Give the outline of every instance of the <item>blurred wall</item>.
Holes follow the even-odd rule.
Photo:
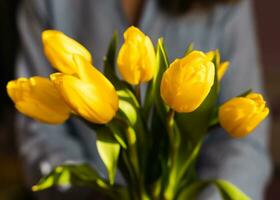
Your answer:
[[[265,80],[266,87],[269,98],[271,110],[272,123],[271,138],[270,142],[271,146],[272,157],[276,166],[277,172],[280,166],[280,87],[280,34],[280,14],[279,10],[280,6],[280,1],[274,0],[255,0],[256,15],[257,21],[258,33],[260,41],[261,53],[263,64],[263,68]]]
[[[280,128],[280,62],[280,38],[279,40],[280,32],[280,22],[279,24],[280,14],[279,10],[280,6],[280,1],[272,0],[255,0],[255,11],[257,20],[258,32],[261,50],[261,54],[263,63],[263,69],[264,73],[266,90],[269,97],[271,111],[270,115],[272,119],[270,146],[271,154],[273,160],[274,168],[274,173],[271,181],[267,189],[267,193],[266,200],[278,200],[280,196]]]

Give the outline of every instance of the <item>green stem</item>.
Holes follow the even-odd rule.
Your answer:
[[[194,166],[194,165],[196,162],[197,158],[199,154],[202,143],[202,140],[201,140],[197,142],[193,145],[193,146],[192,150],[187,154],[188,158],[186,162],[182,165],[180,172],[178,175],[178,179],[179,181],[183,179],[184,175],[186,174],[190,167]]]
[[[172,166],[174,164],[175,160],[174,161],[175,157],[175,153],[176,154],[175,150],[177,150],[173,147],[175,147],[175,143],[174,126],[174,117],[175,113],[174,110],[170,109],[168,113],[167,114],[167,130],[169,138],[170,157],[169,165]]]
[[[128,150],[127,148],[128,153],[128,157],[129,161],[132,165],[132,170],[135,178],[132,189],[134,194],[135,199],[144,200],[148,200],[150,199],[146,193],[144,176],[143,169],[143,165],[141,165],[138,152],[138,148],[136,138],[136,133],[133,127],[129,126],[128,122],[121,118],[116,116],[115,119],[117,120],[125,127],[126,131],[126,136],[128,144]],[[141,98],[140,85],[135,86],[135,93],[137,98],[139,102],[140,105],[141,103]],[[144,144],[143,140],[140,138],[141,144]],[[142,134],[138,134],[139,138],[140,136]],[[142,136],[144,136],[143,133]]]
[[[145,184],[144,178],[141,171],[137,149],[137,145],[135,139],[134,139],[130,137],[132,135],[136,133],[132,133],[133,129],[127,128],[128,147],[130,159],[133,166],[136,178],[135,192],[135,194],[137,198],[138,196],[139,200],[148,200],[150,199],[147,194],[146,192],[144,182]]]
[[[131,173],[130,180],[128,180],[128,188],[130,196],[130,199],[134,199],[135,197],[139,196],[138,194],[137,175],[134,168],[130,158],[129,155],[130,154],[125,153],[127,154],[123,154],[126,167],[128,168],[130,175]]]
[[[139,104],[141,108],[141,89],[140,84],[139,84],[135,86],[135,95],[139,103]]]
[[[172,200],[175,194],[176,183],[177,179],[177,168],[176,164],[179,144],[178,141],[178,134],[177,136],[174,130],[175,125],[175,121],[174,118],[175,112],[171,109],[170,109],[167,115],[167,130],[169,138],[169,158],[168,162],[169,172],[168,179],[168,183],[165,189],[164,194],[164,199],[168,200]]]

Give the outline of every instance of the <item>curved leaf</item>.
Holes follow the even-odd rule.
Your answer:
[[[250,200],[252,199],[245,194],[239,189],[235,186],[229,182],[224,180],[205,180],[203,181],[197,181],[187,186],[179,195],[178,200],[195,199],[196,199],[198,194],[208,186],[211,184],[213,184],[217,187],[220,192],[221,196],[224,200]]]
[[[145,133],[144,128],[141,119],[140,110],[140,106],[136,98],[132,92],[128,89],[122,89],[117,91],[119,98],[119,110],[118,117],[120,117],[125,123],[128,122],[128,124],[127,125],[131,127],[137,133],[136,138],[137,141],[139,138],[140,146],[144,147]]]
[[[96,130],[97,135],[97,139],[96,143],[97,145],[97,149],[102,160],[106,167],[110,184],[113,185],[115,180],[115,176],[117,168],[117,164],[120,151],[120,145],[113,136],[109,128],[108,127],[104,127]]]
[[[211,183],[210,181],[197,181],[193,183],[188,186],[187,187],[187,188],[183,190],[181,194],[179,195],[177,199],[180,200],[192,200],[196,199],[197,195]]]
[[[142,123],[142,119],[140,113],[140,106],[136,98],[132,92],[128,89],[121,89],[117,91],[119,98],[119,111],[116,118],[119,118],[125,124],[127,136],[128,141],[127,141],[130,146],[129,150],[133,149],[135,155],[133,159],[134,159],[134,167],[136,168],[140,168],[142,170],[145,165],[147,153],[147,149],[146,148],[148,140],[145,130],[145,129]],[[139,162],[138,160],[139,157]]]
[[[185,56],[192,52],[194,48],[194,44],[192,41],[188,46],[186,52],[185,50],[184,56]]]
[[[117,32],[114,32],[114,33],[109,44],[108,50],[106,55],[103,60],[104,70],[104,74],[110,81],[114,86],[115,88],[120,89],[125,89],[123,88],[130,89],[131,91],[133,90],[131,86],[125,82],[119,79],[119,78],[115,69],[116,68],[115,63],[116,54],[117,52],[118,36]]]
[[[102,189],[107,189],[108,187],[105,181],[98,175],[97,171],[90,166],[90,165],[83,163],[79,164],[64,164],[55,168],[51,173],[44,177],[35,185],[32,188],[33,191],[40,191],[51,187],[56,185],[59,186],[68,186],[75,185],[90,186],[95,188],[99,190]]]
[[[127,142],[126,137],[124,133],[126,128],[127,127],[122,124],[118,123],[118,121],[114,119],[112,121],[105,125],[111,130],[111,131],[114,137],[118,142],[121,146],[122,148],[127,149]]]
[[[240,97],[244,97],[248,95],[248,94],[252,92],[252,89],[248,89],[248,90],[237,96]]]
[[[252,199],[245,194],[239,189],[234,185],[227,181],[223,180],[215,180],[214,183],[219,190],[221,195],[222,196],[224,200],[250,200]]]
[[[144,106],[143,108],[144,118],[148,118],[149,115],[151,111],[152,106],[155,104],[157,111],[162,120],[165,122],[165,117],[167,112],[167,108],[163,101],[162,101],[160,93],[160,87],[162,76],[165,70],[168,68],[169,64],[166,52],[164,47],[163,38],[159,38],[156,51],[156,67],[155,74],[152,81],[149,83],[145,98]]]
[[[104,73],[107,78],[116,86],[120,84],[120,81],[116,74],[115,67],[115,59],[117,48],[117,42],[118,44],[117,37],[117,33],[116,31],[113,35],[111,40],[109,46],[106,56],[105,56],[103,61],[104,69]]]

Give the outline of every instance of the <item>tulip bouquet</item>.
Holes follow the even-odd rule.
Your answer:
[[[117,47],[116,33],[112,38],[107,54],[104,59],[104,75],[93,66],[91,54],[79,43],[58,31],[52,30],[43,31],[42,37],[45,55],[55,69],[59,71],[50,75],[50,79],[42,77],[21,78],[8,82],[7,90],[17,109],[24,114],[41,122],[52,124],[59,124],[65,122],[70,116],[77,117],[93,129],[97,137],[96,144],[98,152],[107,170],[107,176],[103,176],[92,166],[86,163],[73,163],[67,162],[57,167],[49,174],[41,179],[38,184],[33,187],[33,191],[43,190],[55,185],[62,186],[68,185],[89,186],[111,199],[162,200],[177,200],[195,199],[199,192],[211,184],[215,185],[224,199],[245,200],[250,199],[235,186],[224,180],[200,180],[196,175],[196,162],[202,144],[210,129],[221,126],[234,138],[244,137],[252,131],[269,113],[262,95],[248,91],[220,105],[217,100],[219,94],[220,82],[230,62],[221,62],[218,51],[205,52],[194,50],[191,44],[182,57],[175,60],[170,64],[164,47],[163,38],[159,39],[155,50],[149,37],[134,27],[129,27],[124,34],[124,43],[121,47],[116,61]],[[115,182],[115,176],[117,171],[121,173],[125,183]],[[116,64],[121,77],[116,75],[115,64]]]

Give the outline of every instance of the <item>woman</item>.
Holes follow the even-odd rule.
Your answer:
[[[227,0],[179,0],[175,1],[169,0],[137,0],[133,1],[73,0],[30,0],[23,3],[19,15],[19,27],[22,40],[22,47],[18,57],[17,76],[28,76],[37,75],[48,76],[52,69],[42,53],[41,32],[48,28],[60,30],[84,44],[93,54],[95,66],[102,66],[102,59],[106,52],[107,47],[113,31],[123,32],[125,28],[132,24],[137,26],[155,41],[160,35],[164,37],[167,50],[171,60],[182,55],[188,43],[194,42],[197,49],[206,51],[219,48],[223,59],[232,61],[230,68],[224,79],[220,98],[221,102],[239,94],[246,88],[253,88],[260,93],[263,88],[260,76],[258,55],[255,37],[250,0],[242,0],[231,3]],[[232,140],[221,130],[215,130],[215,134],[210,135],[203,149],[198,167],[199,175],[203,178],[222,178],[230,181],[236,185],[253,199],[258,200],[263,199],[263,191],[270,173],[270,164],[267,152],[267,122],[265,122],[250,136],[241,140]],[[67,160],[92,162],[98,169],[105,171],[96,152],[94,134],[89,134],[90,130],[78,121],[72,120],[65,125],[57,126],[50,126],[19,116],[18,121],[18,128],[20,152],[24,161],[29,184],[34,184],[40,176],[49,172],[51,168]],[[200,199],[220,199],[214,189],[208,188]],[[48,198],[55,198],[54,194],[60,199],[70,199],[65,196],[61,197],[55,192],[47,192]],[[79,193],[79,199],[85,198]],[[71,192],[72,199],[76,199]]]

